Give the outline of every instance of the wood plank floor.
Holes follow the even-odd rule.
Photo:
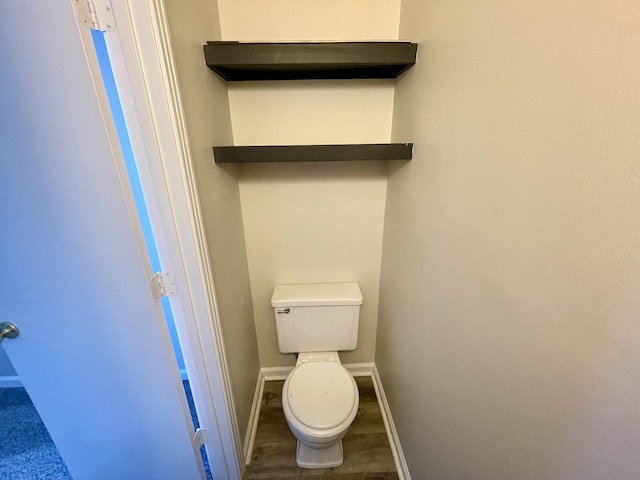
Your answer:
[[[261,407],[251,462],[244,474],[244,480],[285,480],[303,478],[328,478],[340,480],[397,480],[398,477],[371,377],[355,377],[360,396],[358,413],[343,441],[344,457],[343,465],[335,468],[310,470],[297,467],[295,459],[296,449],[296,441],[287,424],[282,409],[281,395],[284,381],[273,381],[265,383]]]

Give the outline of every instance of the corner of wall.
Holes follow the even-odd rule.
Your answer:
[[[238,425],[241,429],[247,424],[251,410],[259,364],[248,270],[238,182],[238,168],[234,166],[219,166],[214,163],[212,147],[217,144],[232,144],[232,132],[227,85],[204,65],[202,46],[207,40],[216,40],[221,37],[217,2],[209,0],[195,0],[187,7],[179,0],[166,0],[166,7],[183,106],[188,130],[191,158],[193,163],[210,261],[213,274],[225,353]]]

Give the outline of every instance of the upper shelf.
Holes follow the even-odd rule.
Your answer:
[[[270,43],[242,43],[238,42],[210,41],[204,47],[205,59],[208,66],[224,79],[230,81],[283,80],[320,79],[354,79],[395,78],[416,63],[417,44],[408,42],[302,42]]]
[[[413,143],[389,143],[387,144],[348,144],[326,145],[283,145],[261,146],[213,146],[215,163],[249,163],[282,162],[347,161],[372,160],[410,160],[412,156]]]

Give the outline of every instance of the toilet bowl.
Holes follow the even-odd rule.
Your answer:
[[[308,469],[337,467],[343,463],[342,439],[347,432],[357,413],[359,401],[357,385],[351,374],[342,366],[337,352],[315,352],[310,354],[300,353],[296,366],[285,381],[282,398],[284,414],[291,431],[298,440],[296,460],[299,467]]]

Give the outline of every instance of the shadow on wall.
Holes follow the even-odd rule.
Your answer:
[[[382,177],[386,177],[387,161],[356,161],[338,162],[315,162],[255,164],[241,166],[242,182],[247,183],[260,183],[273,184],[283,182],[299,182],[304,181],[316,183],[353,182],[365,182]]]

